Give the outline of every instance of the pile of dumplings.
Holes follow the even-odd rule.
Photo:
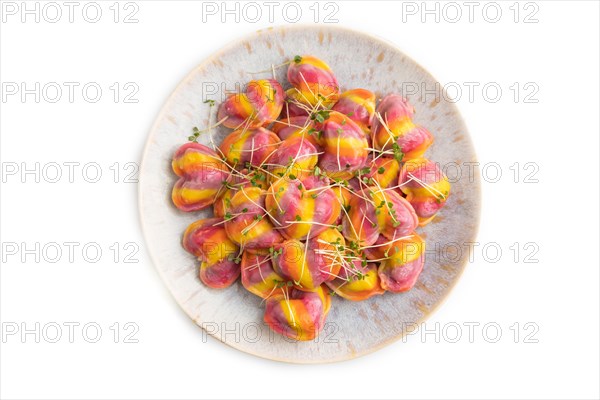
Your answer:
[[[276,79],[250,80],[244,93],[232,94],[219,105],[215,123],[233,130],[220,145],[207,146],[196,142],[205,132],[197,130],[174,154],[171,168],[179,178],[173,187],[172,201],[179,210],[192,213],[213,206],[214,217],[193,222],[183,233],[183,247],[200,261],[199,278],[205,285],[216,289],[230,287],[241,275],[241,283],[249,292],[264,299],[264,321],[275,332],[297,340],[312,340],[321,331],[330,308],[332,294],[350,301],[361,301],[387,292],[405,292],[414,286],[424,266],[425,240],[416,233],[417,228],[430,222],[447,201],[451,186],[437,163],[424,158],[424,153],[433,142],[433,134],[413,121],[414,108],[399,94],[390,94],[377,101],[375,94],[363,88],[341,92],[335,75],[325,61],[305,54],[288,62],[287,79],[291,87],[285,91]]]

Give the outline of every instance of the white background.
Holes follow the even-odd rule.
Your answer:
[[[135,183],[124,183],[125,162],[138,162],[150,127],[167,96],[193,67],[225,44],[257,29],[286,23],[280,3],[270,23],[264,3],[262,20],[252,23],[229,16],[223,25],[220,13],[203,20],[202,2],[136,1],[138,23],[123,24],[123,4],[116,24],[110,2],[100,2],[103,14],[98,24],[84,21],[81,2],[71,24],[62,1],[63,19],[55,24],[30,16],[4,14],[0,34],[1,81],[19,83],[78,82],[73,103],[69,103],[66,89],[57,103],[14,95],[1,99],[1,160],[4,174],[15,166],[79,161],[71,184],[66,166],[58,184],[19,173],[2,177],[1,228],[4,261],[1,268],[1,313],[2,327],[0,391],[1,398],[363,397],[441,398],[526,397],[555,398],[599,398],[598,150],[599,126],[599,3],[540,1],[532,5],[498,2],[503,14],[497,24],[485,20],[480,3],[470,23],[467,5],[456,3],[463,14],[460,22],[450,23],[455,11],[421,20],[422,2],[413,16],[401,2],[336,2],[338,24],[367,32],[391,41],[431,72],[443,84],[456,83],[465,90],[458,105],[468,125],[481,163],[498,163],[503,173],[498,183],[484,182],[479,243],[497,243],[504,251],[496,263],[476,248],[473,261],[446,302],[427,322],[425,329],[461,325],[463,337],[456,343],[449,343],[450,330],[437,342],[434,334],[414,335],[373,354],[351,361],[330,365],[300,366],[272,362],[238,352],[211,338],[203,341],[202,331],[180,311],[153,268],[140,233]],[[64,246],[61,260],[50,263],[53,251],[36,262],[35,255],[7,254],[5,245],[24,243],[29,247],[51,243],[78,242],[72,263]],[[63,326],[63,337],[55,344],[34,335],[7,334],[13,327],[33,329],[36,322],[51,329],[53,322]],[[124,103],[124,90],[115,104],[110,85],[137,84],[136,103]],[[81,165],[98,162],[104,174],[97,184],[82,179]],[[104,93],[96,104],[81,97],[81,86],[97,81]],[[94,241],[104,250],[99,262],[83,260],[81,246]],[[87,343],[80,328],[91,321],[103,328],[98,343]],[[495,104],[482,97],[481,86],[494,81],[504,90]],[[493,322],[502,329],[502,337],[495,343],[482,333],[481,326]],[[537,164],[536,183],[524,183],[523,165],[528,162]],[[313,1],[300,3],[303,23],[314,23]],[[536,263],[526,263],[524,245],[530,241],[537,245]],[[136,343],[124,343],[126,322],[137,324]],[[133,263],[124,263],[125,245],[140,246]],[[533,82],[540,90],[526,102],[523,84]],[[64,323],[79,322],[71,344]],[[464,82],[480,83],[471,102]],[[479,323],[471,344],[465,322]],[[522,172],[516,182],[511,165],[519,161]],[[110,166],[121,163],[117,184]],[[516,81],[521,89],[516,102],[511,87]],[[116,261],[110,246],[116,242],[121,249]],[[116,344],[112,327],[118,321],[120,334]],[[516,258],[510,246],[517,241],[521,250]],[[524,23],[525,16],[536,10],[533,23]],[[524,336],[537,326],[539,330],[526,341]],[[326,16],[321,3],[319,22]],[[516,23],[514,9],[521,10]]]

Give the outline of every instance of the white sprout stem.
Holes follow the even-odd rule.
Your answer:
[[[398,238],[392,240],[384,243],[361,247],[361,250],[372,248],[382,247],[387,246],[393,243],[404,240],[409,239],[413,237],[413,235],[408,235],[410,236],[405,236]]]
[[[261,220],[259,219],[255,219],[252,223],[246,226],[241,232],[243,236],[245,235],[257,225]]]
[[[259,204],[253,201],[247,194],[243,186],[241,189],[241,191],[248,200],[253,204],[258,207],[268,215],[273,220],[274,220],[279,224],[269,212],[268,210],[267,210]]]
[[[445,194],[442,193],[438,190],[417,178],[413,175],[411,173],[407,173],[409,177],[414,180],[427,190],[433,195],[437,197],[438,196],[440,196],[444,199],[446,198]],[[437,192],[437,196],[434,192],[431,191],[433,191]]]

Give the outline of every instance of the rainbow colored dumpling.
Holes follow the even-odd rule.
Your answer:
[[[329,111],[325,112],[320,112],[318,118],[324,121],[315,123],[315,127],[320,133],[323,151],[318,164],[321,169],[334,178],[341,179],[348,178],[352,176],[354,172],[362,168],[367,164],[368,156],[368,144],[367,139],[364,133],[358,125],[348,117],[336,111]]]
[[[231,95],[220,105],[218,112],[218,119],[224,126],[234,129],[247,129],[258,128],[266,125],[277,119],[281,112],[284,101],[284,91],[280,84],[274,79],[265,79],[261,80],[255,80],[248,83],[245,93],[239,93]]]
[[[414,232],[406,236],[394,240],[390,240],[382,236],[376,241],[375,246],[364,251],[369,259],[381,261],[378,271],[378,274],[381,280],[381,287],[392,292],[403,292],[411,289],[414,285],[423,269],[425,258],[425,243],[424,239]]]
[[[294,239],[288,240],[275,247],[281,254],[275,259],[274,270],[287,281],[292,282],[296,288],[307,291],[315,291],[322,283],[336,278],[342,265],[343,252],[338,249],[345,245],[344,238],[337,229],[329,229],[304,242]]]
[[[278,256],[272,250],[270,253],[262,254],[248,250],[244,250],[241,261],[241,273],[242,283],[245,288],[252,293],[264,299],[283,293],[280,284],[284,280],[273,268],[274,257]]]
[[[348,215],[343,221],[343,233],[347,240],[357,242],[363,245],[373,245],[380,234],[392,240],[414,231],[418,224],[418,218],[410,203],[394,190],[372,187],[364,189],[350,199]]]
[[[235,243],[245,249],[263,249],[271,247],[275,244],[280,243],[283,239],[279,232],[275,229],[268,216],[265,206],[265,202],[266,192],[258,187],[243,188],[234,194],[230,201],[225,207],[225,229],[228,237]]]
[[[287,75],[288,80],[293,87],[286,92],[287,96],[299,103],[314,108],[329,108],[338,101],[340,91],[338,82],[330,67],[323,61],[313,56],[306,56],[296,56],[289,64]]]
[[[333,106],[332,110],[339,112],[347,116],[355,122],[363,131],[367,135],[369,135],[375,111],[376,97],[374,93],[365,89],[358,88],[349,90],[341,94],[337,103]]]
[[[424,158],[409,160],[402,167],[399,178],[399,185],[402,192],[406,194],[406,199],[413,207],[419,219],[419,225],[424,226],[432,220],[440,209],[444,206],[450,194],[450,183],[438,164]]]
[[[292,179],[288,176],[287,178],[281,178],[272,184],[267,192],[265,204],[271,218],[284,237],[302,240],[318,235],[333,225],[338,219],[341,209],[334,192],[325,182],[314,178],[308,178],[303,181],[297,178]]]
[[[269,171],[269,177],[271,182],[275,182],[282,177],[293,179],[298,178],[303,180],[313,172],[314,168],[318,161],[319,152],[315,146],[304,136],[292,136],[279,143],[267,166]]]
[[[224,288],[230,286],[240,275],[240,266],[234,261],[239,251],[239,247],[229,239],[223,226],[223,220],[220,218],[208,218],[191,223],[183,234],[183,245],[184,249],[195,256],[201,261],[199,275],[202,282],[208,286],[214,288]]]
[[[280,142],[279,138],[275,133],[263,128],[252,128],[250,129],[243,129],[237,130],[228,135],[223,141],[220,147],[221,152],[230,164],[235,167],[250,165],[259,167],[268,160],[277,149]]]
[[[172,201],[178,209],[188,212],[201,210],[213,204],[224,189],[224,182],[229,181],[229,170],[213,150],[201,144],[190,142],[181,146],[174,155],[172,162],[172,168],[176,175],[180,177],[173,187],[172,194]]]
[[[301,116],[296,116],[283,119],[274,122],[271,130],[279,136],[282,141],[283,141],[291,137],[303,137],[313,144],[316,149],[319,145],[317,138],[318,135],[311,120],[308,115],[303,115]]]
[[[397,151],[401,152],[403,156],[403,160],[407,160],[420,157],[433,142],[433,136],[426,128],[415,124],[412,120],[414,113],[414,107],[408,103],[409,102],[400,95],[392,94],[385,97],[376,108],[376,117],[373,123],[371,132],[375,149],[386,151]]]
[[[285,293],[267,298],[264,315],[264,321],[273,331],[289,338],[301,341],[313,340],[323,328],[325,320],[330,308],[331,303],[330,296],[326,288],[320,287],[313,292],[307,292],[296,289],[286,287]]]
[[[348,262],[346,267],[342,268],[335,279],[326,283],[328,287],[332,289],[336,294],[345,299],[353,301],[360,301],[365,300],[373,296],[382,294],[386,291],[382,288],[376,263],[369,263],[363,267],[361,260],[353,260],[352,262]]]

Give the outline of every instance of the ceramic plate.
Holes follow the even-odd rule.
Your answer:
[[[402,89],[420,87],[435,88],[436,81],[427,71],[390,44],[366,34],[341,28],[318,26],[299,26],[263,30],[227,46],[195,68],[177,87],[160,112],[147,141],[140,172],[139,205],[144,236],[155,266],[177,302],[193,321],[214,337],[239,350],[269,359],[299,363],[318,363],[345,360],[369,353],[392,343],[425,318],[442,302],[459,278],[468,258],[468,251],[457,252],[454,245],[474,240],[478,225],[480,201],[480,181],[463,178],[453,183],[451,196],[437,218],[418,232],[426,239],[428,248],[425,266],[416,286],[409,292],[401,294],[386,293],[361,302],[346,301],[334,295],[324,332],[314,341],[296,342],[272,333],[262,321],[264,306],[261,299],[246,291],[239,282],[224,290],[210,289],[202,284],[197,275],[197,261],[181,247],[182,232],[191,222],[212,215],[212,210],[183,214],[172,205],[170,197],[172,187],[176,180],[170,165],[173,152],[185,142],[195,126],[204,127],[208,124],[209,105],[202,102],[208,98],[222,101],[224,90],[236,90],[236,85],[250,80],[272,77],[271,65],[279,65],[299,54],[309,54],[324,59],[334,71],[343,90],[360,87],[374,91],[379,97],[392,92],[402,93]],[[455,105],[440,97],[404,93],[417,110],[415,121],[427,127],[435,135],[435,141],[425,156],[444,165],[454,165],[476,160],[476,156],[464,123]],[[213,135],[218,144],[230,130],[218,127]],[[284,84],[287,67],[276,69],[276,78]]]

